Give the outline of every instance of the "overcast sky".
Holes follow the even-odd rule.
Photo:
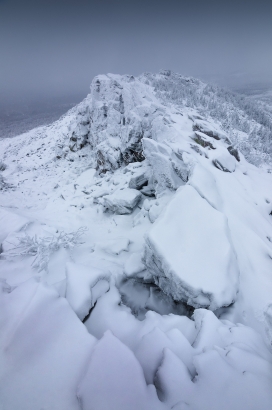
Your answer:
[[[2,98],[27,98],[40,99],[77,94],[84,96],[88,93],[91,80],[96,74],[108,72],[138,74],[147,71],[156,72],[163,68],[168,68],[186,75],[214,78],[237,78],[241,83],[247,79],[254,81],[272,79],[272,0],[187,0],[22,0],[0,0],[0,85]]]

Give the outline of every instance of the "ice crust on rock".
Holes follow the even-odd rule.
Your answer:
[[[85,144],[85,140],[95,149],[96,163],[96,167],[98,171],[103,173],[107,171],[117,169],[122,163],[126,164],[143,160],[141,138],[160,135],[162,126],[168,132],[160,116],[166,111],[161,104],[154,98],[152,87],[144,84],[135,77],[132,81],[131,76],[121,76],[110,74],[97,76],[92,82],[90,95],[86,99],[78,113],[75,121],[70,124],[68,134],[73,150],[81,149]]]
[[[176,300],[182,300],[195,307],[206,307],[213,310],[229,305],[235,301],[238,283],[238,269],[236,259],[228,237],[227,226],[224,215],[213,208],[190,186],[186,186],[179,189],[160,217],[154,224],[147,235],[144,260],[147,268],[152,274],[156,283],[163,289],[165,293],[169,294]]]
[[[142,138],[144,153],[152,168],[153,179],[156,189],[157,195],[166,189],[175,190],[179,187],[187,182],[190,169],[190,165],[186,160],[184,161],[182,154],[176,153],[167,145],[162,143],[158,143],[154,140]]]
[[[216,167],[217,168],[222,171],[227,172],[234,172],[236,167],[236,161],[233,155],[230,154],[226,148],[222,147],[221,148],[219,152],[218,149],[216,153],[214,156],[213,162]]]
[[[141,172],[143,173],[139,173],[139,174],[132,177],[129,182],[129,188],[136,189],[140,189],[145,185],[147,185],[148,181],[148,177],[147,177],[145,172]]]
[[[112,194],[104,196],[104,204],[103,202],[104,207],[114,213],[122,215],[123,214],[130,214],[139,202],[142,196],[140,192],[135,189],[125,188],[122,190],[117,190]]]
[[[194,122],[193,128],[195,131],[199,131],[216,140],[222,140],[230,145],[230,141],[226,133],[221,130],[216,126],[211,124],[206,121],[198,119],[197,118]]]

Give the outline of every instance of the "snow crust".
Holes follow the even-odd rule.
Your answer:
[[[229,305],[235,301],[238,287],[238,269],[235,256],[228,239],[227,225],[223,214],[214,209],[210,204],[199,195],[193,187],[187,185],[179,189],[161,216],[154,224],[147,235],[144,261],[148,270],[153,274],[156,282],[166,293],[171,295],[176,300],[182,300],[195,307],[203,306],[215,310],[220,307]]]
[[[0,159],[5,165],[0,172],[0,408],[4,410],[117,409],[268,410],[272,408],[271,380],[272,376],[272,276],[272,174],[247,162],[232,140],[235,130],[223,131],[222,125],[192,106],[177,102],[168,86],[172,73],[166,69],[158,74],[143,74],[139,78],[109,74],[96,76],[86,99],[51,126],[38,128],[14,138],[0,140]],[[180,76],[179,81],[185,86],[203,87],[203,83]],[[83,234],[75,240],[77,231]]]

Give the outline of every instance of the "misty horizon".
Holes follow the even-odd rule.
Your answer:
[[[158,72],[162,69],[168,69],[186,76],[196,77],[207,83],[212,83],[232,90],[250,95],[263,93],[272,88],[272,56],[270,40],[272,32],[269,16],[272,10],[270,2],[262,0],[256,5],[254,1],[248,1],[246,8],[243,1],[230,2],[226,3],[209,0],[204,3],[199,0],[195,2],[171,0],[167,3],[153,0],[143,1],[74,0],[36,1],[0,0],[0,52],[2,58],[0,76],[0,137],[15,135],[40,125],[50,124],[87,96],[92,80],[96,75],[109,73],[139,75],[145,72]]]
[[[22,101],[43,101],[78,95],[83,97],[88,94],[91,81],[96,74],[111,73],[139,75],[144,72],[157,72],[163,68],[225,86],[235,87],[253,83],[272,84],[272,52],[271,48],[272,28],[270,20],[272,9],[272,2],[262,0],[257,2],[230,1],[226,3],[210,0],[203,2],[199,0],[195,2],[171,0],[167,3],[160,1],[103,1],[69,0],[65,1],[2,0],[0,4],[0,50],[2,58],[0,83],[1,91],[1,101],[7,104]]]

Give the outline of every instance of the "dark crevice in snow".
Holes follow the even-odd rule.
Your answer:
[[[230,305],[226,306],[224,306],[213,311],[213,312],[217,318],[223,320],[225,315],[227,314],[229,310],[231,310],[234,306],[235,302],[232,302]]]
[[[119,291],[121,295],[121,299],[122,303],[130,308],[133,315],[140,320],[144,320],[146,314],[149,310],[154,311],[162,315],[174,314],[191,318],[195,309],[183,302],[176,302],[171,296],[167,295],[153,282],[138,278],[125,278],[119,285]]]
[[[96,305],[97,301],[96,301],[92,307],[90,308],[89,312],[84,318],[82,321],[83,324],[88,320],[92,312]]]

